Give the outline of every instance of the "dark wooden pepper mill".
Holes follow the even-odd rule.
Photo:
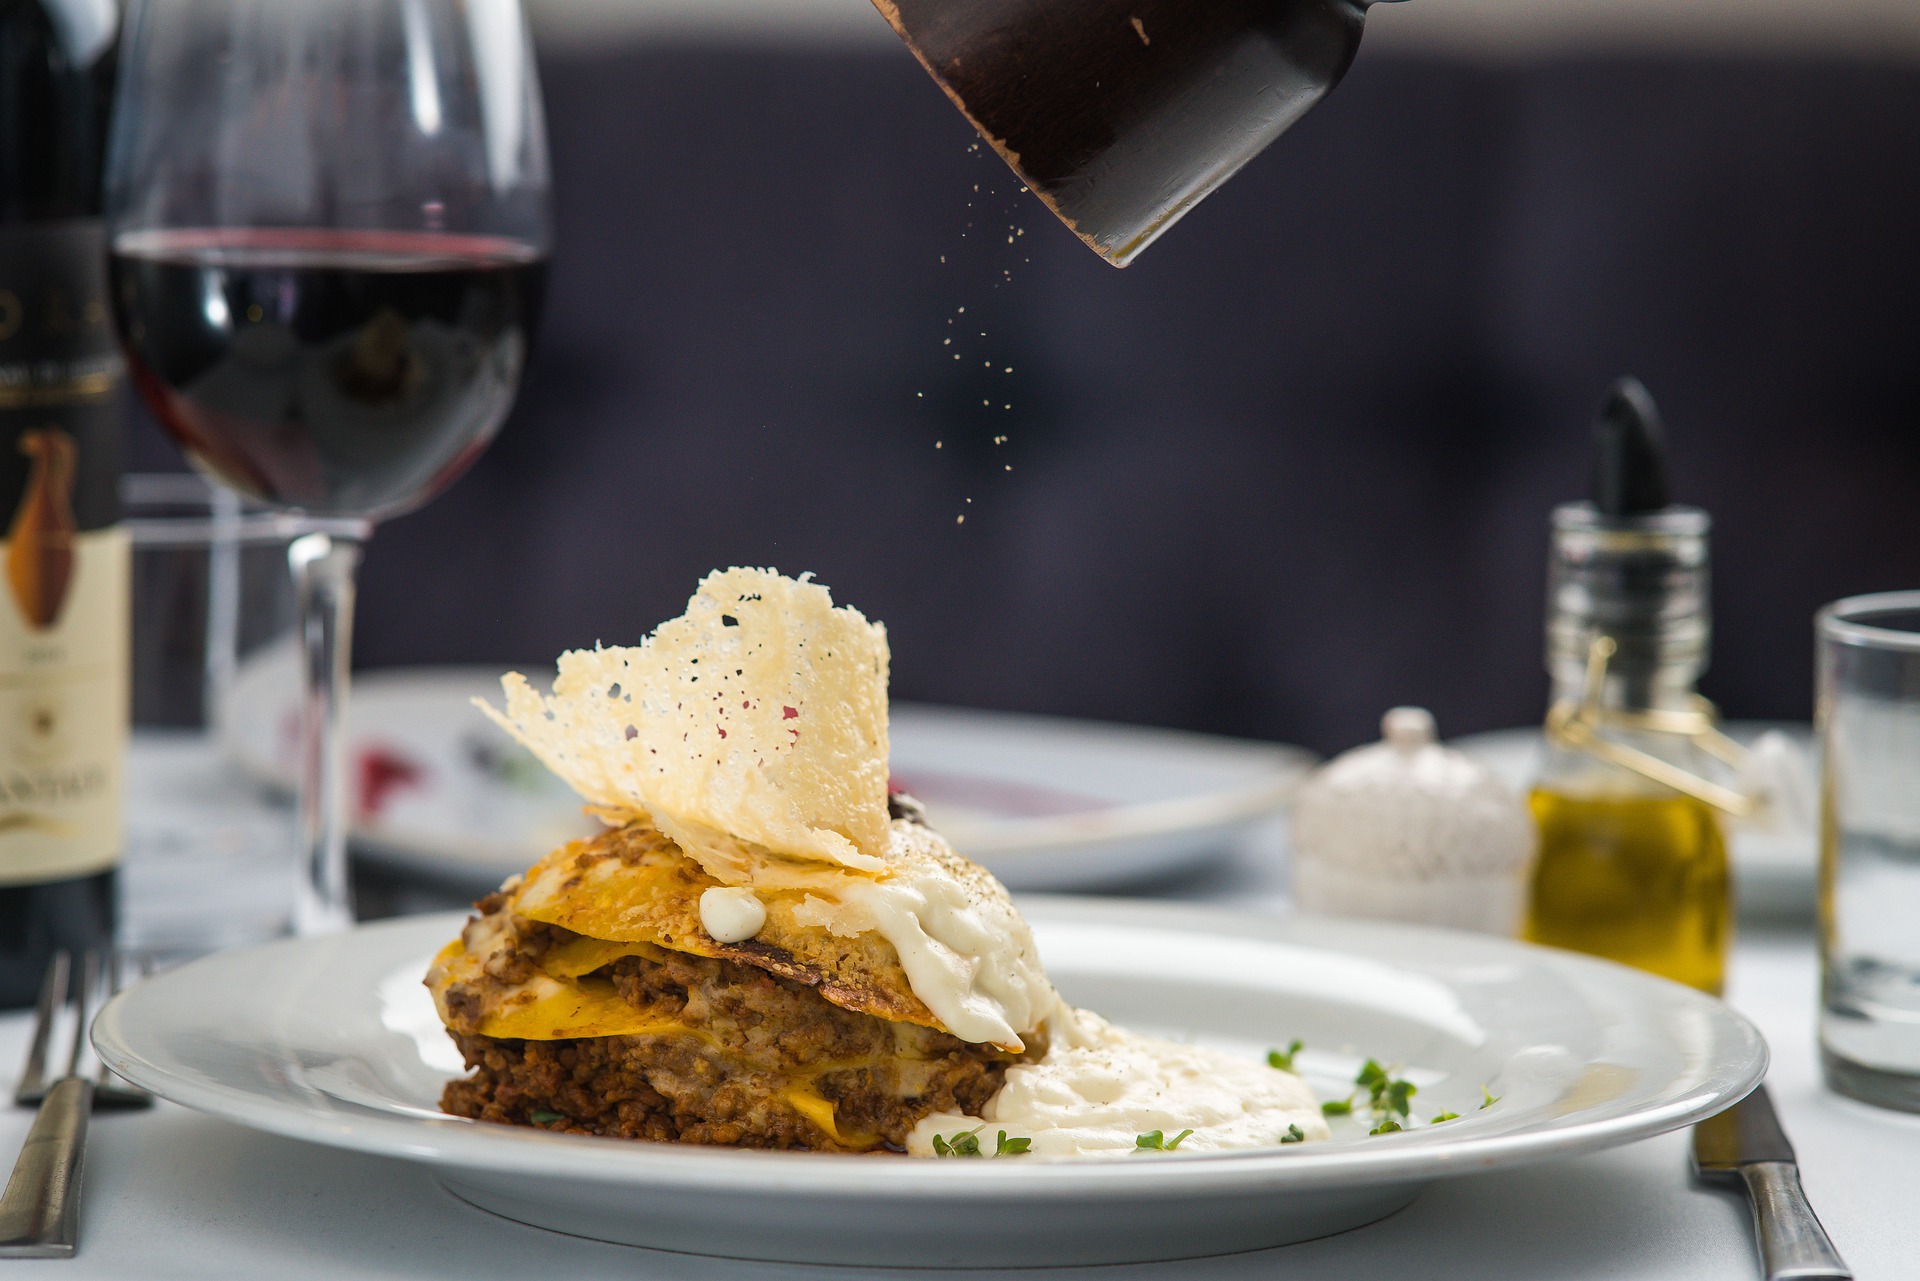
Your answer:
[[[1298,119],[1338,82],[1356,54],[1368,0],[874,0],[876,6],[983,136],[1064,222],[1109,262],[1122,266]]]

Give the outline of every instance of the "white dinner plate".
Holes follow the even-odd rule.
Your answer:
[[[1789,813],[1785,822],[1765,827],[1735,820],[1728,823],[1729,849],[1740,913],[1745,916],[1783,920],[1807,920],[1813,915],[1818,856],[1814,824],[1817,784],[1813,774],[1812,728],[1804,723],[1734,721],[1723,726],[1732,739],[1750,745],[1768,730],[1783,733],[1797,749],[1786,766],[1804,776],[1791,780],[1798,802],[1782,808]],[[1524,796],[1538,770],[1545,743],[1539,727],[1524,727],[1465,736],[1448,744],[1476,758]]]
[[[1330,1141],[1242,1153],[1139,1153],[1117,1158],[946,1160],[726,1150],[556,1134],[449,1118],[435,1111],[440,1088],[461,1066],[419,980],[432,953],[459,929],[459,915],[413,918],[211,956],[144,981],[107,1004],[92,1031],[105,1063],[163,1098],[275,1134],[427,1164],[454,1195],[507,1218],[579,1236],[694,1253],[800,1262],[992,1267],[1186,1258],[1272,1246],[1354,1228],[1397,1210],[1435,1179],[1601,1149],[1678,1128],[1729,1106],[1762,1079],[1768,1055],[1758,1030],[1716,999],[1609,962],[1475,935],[1381,924],[1299,918],[1277,921],[1167,904],[1041,898],[1024,903],[1050,973],[1067,998],[1133,1027],[1253,1056],[1298,1037],[1307,1044],[1296,1062],[1323,1098],[1343,1097],[1365,1057],[1391,1065],[1417,1085],[1415,1119],[1453,1110],[1459,1119],[1376,1137],[1344,1121]]]
[[[1087,890],[1134,884],[1198,867],[1282,809],[1314,759],[1308,752],[1285,746],[1129,726],[976,710],[895,704],[891,713],[891,762],[896,782],[926,804],[931,822],[960,850],[1018,890]],[[354,794],[352,837],[357,854],[377,862],[481,893],[537,860],[562,841],[598,830],[572,791],[470,706],[475,695],[500,702],[498,669],[442,668],[375,671],[355,677],[349,711]],[[229,753],[249,774],[285,790],[295,775],[294,668],[290,651],[249,665],[240,677],[222,735]]]

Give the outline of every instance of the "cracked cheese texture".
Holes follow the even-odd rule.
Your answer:
[[[483,710],[610,820],[645,815],[723,884],[751,883],[771,856],[871,873],[882,871],[889,846],[887,692],[889,653],[884,629],[849,607],[835,607],[826,587],[765,569],[731,568],[705,577],[682,616],[666,622],[637,646],[571,651],[561,656],[552,696],[543,696],[517,672],[504,676],[505,712],[480,703]]]

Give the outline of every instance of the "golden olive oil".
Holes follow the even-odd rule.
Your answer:
[[[1575,795],[1539,785],[1528,798],[1541,840],[1531,893],[1526,935],[1530,941],[1584,952],[1631,965],[1714,994],[1722,992],[1731,930],[1731,900],[1726,843],[1718,812],[1703,801],[1679,793],[1605,792]]]

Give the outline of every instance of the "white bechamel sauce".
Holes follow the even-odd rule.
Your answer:
[[[1041,965],[1030,928],[997,882],[975,866],[956,859],[935,836],[898,823],[888,874],[880,880],[846,877],[832,886],[833,905],[811,899],[795,917],[846,934],[875,930],[894,946],[913,992],[952,1034],[967,1042],[1024,1049],[1022,1034],[1037,1029],[1060,1002]]]
[[[699,901],[699,914],[703,928],[716,942],[727,944],[742,942],[755,937],[765,925],[767,917],[766,907],[752,889],[732,887],[710,887],[703,892]]]
[[[1271,1068],[1262,1061],[1131,1033],[1089,1012],[1064,1007],[1048,1022],[1053,1041],[1042,1061],[1009,1067],[1003,1087],[989,1100],[978,1117],[952,1113],[924,1118],[909,1135],[907,1149],[914,1156],[933,1157],[932,1136],[979,1130],[983,1155],[994,1153],[998,1131],[1031,1139],[1030,1153],[1047,1156],[1125,1156],[1139,1151],[1139,1160],[1158,1159],[1161,1154],[1137,1149],[1137,1137],[1158,1130],[1170,1141],[1184,1129],[1194,1131],[1176,1149],[1183,1153],[1275,1147],[1295,1125],[1308,1141],[1331,1137],[1313,1092],[1296,1074]]]

